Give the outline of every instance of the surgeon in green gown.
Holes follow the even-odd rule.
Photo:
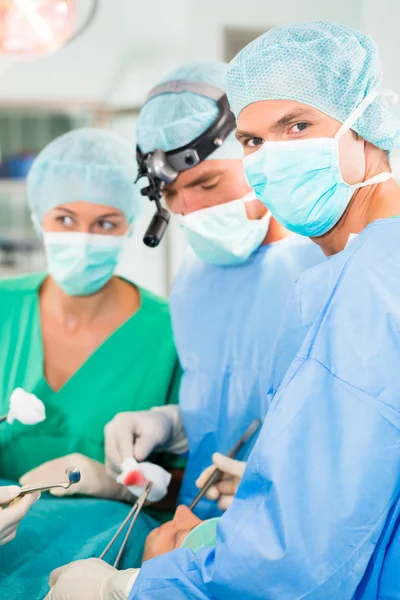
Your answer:
[[[66,134],[51,142],[38,156],[28,177],[27,194],[34,224],[45,246],[48,271],[0,281],[0,414],[7,413],[11,393],[19,387],[38,396],[46,406],[46,421],[29,427],[16,422],[0,426],[0,479],[27,484],[62,480],[65,466],[78,466],[82,471],[82,481],[78,488],[79,494],[111,500],[133,501],[133,496],[106,475],[104,467],[104,427],[117,413],[152,409],[168,411],[168,405],[177,401],[179,371],[167,302],[129,281],[113,275],[123,248],[133,228],[140,202],[134,192],[135,158],[132,147],[116,134],[107,130],[81,129]],[[94,531],[111,530],[122,517],[120,507],[112,517],[114,501],[109,511],[103,509]],[[24,521],[24,544],[29,546],[29,520],[50,504],[42,499]],[[55,498],[47,514],[57,514],[60,532],[63,506],[71,510],[71,499],[62,504],[63,499]],[[18,542],[18,534],[16,541],[6,546],[0,562],[9,575],[13,568],[6,564]],[[157,523],[147,519],[142,538]],[[85,499],[77,498],[75,510],[84,510]],[[88,515],[96,516],[92,499]],[[58,558],[61,565],[64,558],[61,554]],[[108,523],[104,511],[111,517]]]

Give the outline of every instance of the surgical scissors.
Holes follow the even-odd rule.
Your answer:
[[[113,566],[117,568],[135,523],[143,507],[152,486],[152,482],[148,482],[143,492],[136,501],[131,510],[101,554],[99,558],[103,559],[130,520],[131,520],[128,529],[124,538],[117,556],[114,562]]]

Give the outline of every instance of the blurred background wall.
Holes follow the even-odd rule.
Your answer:
[[[73,128],[88,125],[113,128],[135,145],[135,120],[146,93],[166,72],[188,61],[229,60],[247,43],[271,27],[288,22],[327,19],[350,24],[371,35],[379,46],[384,70],[384,86],[400,92],[399,42],[400,0],[245,0],[153,0],[149,2],[134,0],[98,0],[98,8],[92,22],[81,36],[55,53],[38,59],[20,60],[0,54],[0,276],[42,268],[44,264],[40,242],[36,241],[25,199],[25,176],[34,155],[54,137]],[[120,264],[120,273],[159,294],[167,295],[185,248],[182,232],[173,220],[165,239],[157,249],[149,249],[142,244],[141,238],[154,210],[149,201],[136,225],[135,233]],[[76,0],[79,20],[83,22],[91,8],[92,0]]]

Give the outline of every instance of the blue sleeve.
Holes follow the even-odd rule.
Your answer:
[[[312,327],[275,396],[233,504],[220,520],[215,548],[193,556],[188,550],[179,550],[144,564],[130,597],[142,600],[157,600],[166,597],[225,600],[260,599],[279,600],[334,600],[353,597],[379,544],[390,514],[399,503],[400,483],[400,403],[398,391],[400,310],[398,301],[400,280],[390,277],[390,285],[365,288],[353,275],[349,292],[344,285],[340,302],[331,299]]]
[[[204,551],[195,557],[189,550],[179,550],[144,564],[131,596],[143,600],[162,599],[168,589],[174,598],[262,599],[297,600],[304,598],[315,600],[335,600],[352,597],[377,543],[388,513],[399,492],[399,416],[394,422],[389,410],[364,393],[337,379],[323,366],[311,359],[298,366],[298,370],[283,392],[276,397],[261,434],[232,507],[221,518],[215,551]],[[292,396],[291,410],[285,410],[285,398]]]
[[[176,600],[209,600],[206,582],[208,578],[206,572],[208,563],[212,564],[213,550],[205,549],[196,555],[196,559],[201,557],[201,562],[194,561],[195,555],[191,550],[181,549],[143,563],[128,600],[145,600],[158,598]]]
[[[307,333],[307,328],[303,325],[301,310],[301,301],[298,291],[299,283],[297,282],[294,286],[286,306],[272,356],[271,365],[271,369],[270,386],[268,392],[272,399],[283,379],[286,372],[301,346]]]

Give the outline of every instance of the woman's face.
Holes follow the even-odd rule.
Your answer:
[[[44,231],[49,232],[77,232],[108,235],[121,236],[127,233],[129,227],[128,222],[124,214],[119,210],[113,207],[95,204],[84,201],[77,201],[61,205],[51,210],[44,216],[42,226]]]

